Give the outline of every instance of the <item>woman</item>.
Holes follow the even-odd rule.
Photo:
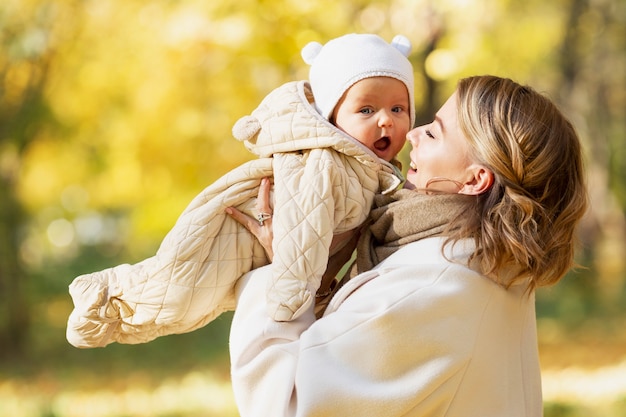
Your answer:
[[[572,126],[547,98],[510,80],[489,76],[461,79],[455,92],[443,106],[431,124],[413,129],[407,136],[412,148],[405,187],[389,197],[381,197],[371,215],[371,225],[362,234],[356,253],[360,273],[337,290],[319,321],[312,310],[292,323],[279,323],[266,319],[263,294],[269,270],[263,267],[240,280],[230,339],[233,389],[242,416],[386,416],[507,416],[542,416],[542,404],[534,303],[534,288],[556,283],[573,265],[575,229],[587,206],[580,142]],[[269,221],[262,226],[234,211],[232,215],[268,242],[272,241]],[[261,196],[261,211],[269,209],[268,198]]]

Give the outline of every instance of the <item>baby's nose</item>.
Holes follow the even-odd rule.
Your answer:
[[[379,126],[389,126],[393,124],[393,119],[390,112],[388,110],[382,109],[379,114]]]

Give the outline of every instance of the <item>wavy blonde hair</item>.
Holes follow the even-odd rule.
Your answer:
[[[492,170],[495,182],[488,192],[472,199],[470,210],[454,220],[449,242],[470,236],[475,239],[477,248],[471,258],[487,276],[507,287],[517,282],[528,280],[528,290],[556,283],[574,266],[575,230],[586,210],[588,202],[580,141],[572,125],[549,99],[529,87],[520,85],[511,80],[492,76],[477,76],[460,80],[457,90],[457,104],[459,124],[469,142],[475,160]]]

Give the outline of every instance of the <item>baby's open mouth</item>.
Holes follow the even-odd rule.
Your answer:
[[[390,138],[385,136],[376,141],[374,144],[375,149],[382,151],[386,150],[390,146],[391,142]]]

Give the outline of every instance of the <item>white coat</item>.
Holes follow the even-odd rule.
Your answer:
[[[294,322],[278,323],[267,318],[263,299],[255,296],[272,274],[265,267],[253,271],[240,280],[237,287],[237,305],[231,331],[230,342],[233,389],[241,417],[319,417],[323,416],[396,417],[538,417],[542,415],[542,402],[533,293],[525,293],[521,285],[506,289],[464,265],[472,245],[467,240],[447,252],[456,262],[450,262],[441,255],[442,237],[433,237],[414,242],[400,249],[373,269],[350,280],[335,295],[322,318],[316,321],[311,310]]]

